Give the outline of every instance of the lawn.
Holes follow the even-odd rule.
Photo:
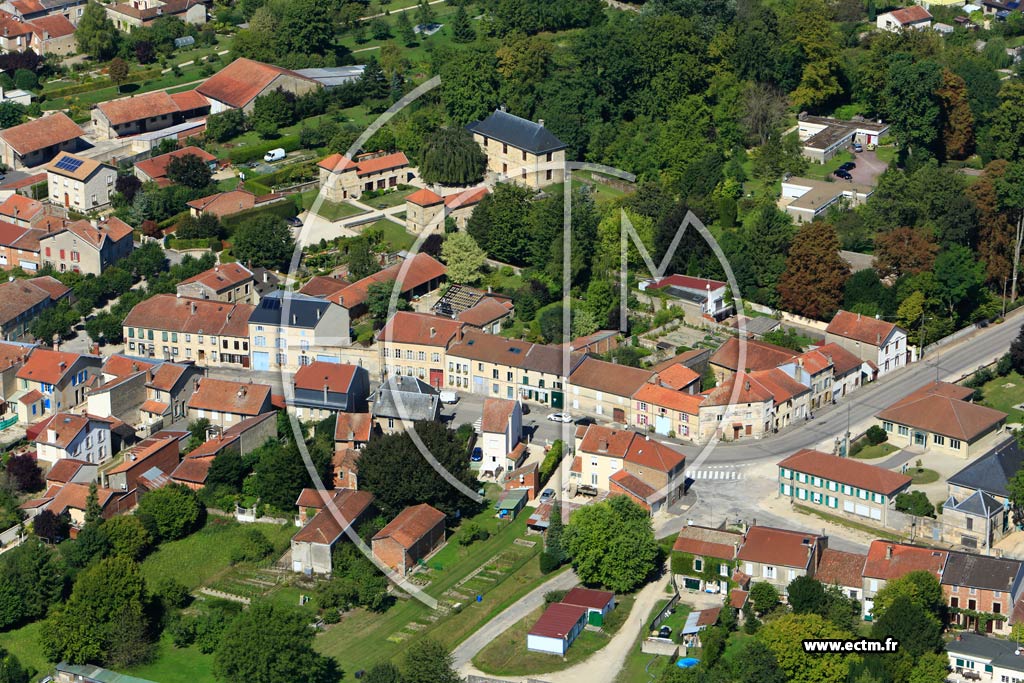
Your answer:
[[[148,584],[165,577],[176,579],[191,589],[195,589],[224,573],[230,566],[230,555],[241,541],[242,525],[235,521],[221,517],[210,515],[203,529],[183,539],[163,544],[142,562],[142,573]],[[288,547],[291,537],[296,531],[295,527],[266,524],[246,525],[259,528],[275,547],[275,559]]]
[[[672,664],[671,658],[662,656],[645,654],[641,650],[641,641],[648,636],[645,626],[638,635],[631,648],[614,683],[644,683],[655,680],[666,668]],[[649,625],[666,603],[662,602],[651,611],[645,623]]]
[[[316,214],[328,220],[333,222],[365,213],[363,210],[345,202],[340,203],[324,200],[317,209]],[[309,206],[304,206],[303,208],[311,209],[313,204],[310,202]]]
[[[849,161],[856,161],[855,155],[845,150],[841,150],[825,164],[809,163],[804,177],[821,180],[834,179],[833,173],[842,164]]]
[[[404,227],[387,219],[381,219],[373,223],[365,226],[362,229],[363,235],[370,231],[376,230],[381,232],[381,244],[388,252],[396,252],[410,249],[414,243],[416,238],[406,231]]]
[[[345,614],[341,622],[330,627],[316,639],[317,649],[337,659],[345,672],[366,669],[379,661],[398,660],[413,638],[434,637],[450,650],[487,621],[541,583],[552,577],[540,575],[537,557],[541,548],[540,537],[534,536],[528,538],[536,544],[530,548],[514,542],[526,536],[526,515],[499,529],[490,506],[475,518],[477,522],[495,533],[488,539],[463,548],[452,542],[428,561],[429,571],[418,573],[418,577],[431,580],[425,591],[433,597],[462,603],[461,609],[448,614],[436,613],[416,599],[402,599],[384,614],[371,614],[359,609]],[[504,575],[485,580],[482,576],[456,586],[474,570],[493,568],[500,564],[506,568]],[[476,594],[483,598],[479,603],[472,599]],[[456,589],[462,597],[455,596]]]
[[[0,646],[18,658],[21,665],[32,674],[30,681],[38,680],[50,673],[51,664],[42,653],[39,643],[39,637],[43,622],[37,621],[15,630],[0,633]]]
[[[1008,413],[1007,423],[1015,423],[1024,422],[1024,412],[1014,407],[1024,402],[1024,378],[1018,373],[1014,371],[1004,377],[996,377],[981,387],[983,397],[980,403],[989,407]]]
[[[386,192],[380,195],[370,198],[360,198],[360,202],[377,209],[387,209],[404,203],[407,196],[415,192],[419,189],[411,186],[410,188]]]
[[[162,683],[203,683],[213,680],[212,672],[214,654],[203,654],[195,644],[186,648],[175,648],[169,635],[165,634],[159,642],[156,657],[152,663],[126,670],[124,673],[147,680]]]
[[[484,648],[473,660],[474,665],[485,673],[496,675],[521,676],[547,673],[565,669],[584,660],[607,644],[624,622],[633,604],[632,596],[621,597],[616,608],[609,616],[604,629],[600,632],[584,630],[570,646],[565,657],[528,651],[526,647],[526,635],[545,610],[542,606],[514,625]]]
[[[921,467],[911,467],[904,473],[911,477],[913,485],[923,485],[932,483],[939,480],[939,473],[933,470]]]
[[[884,442],[879,444],[867,446],[852,457],[859,459],[876,459],[884,457],[893,453],[899,449],[895,446],[889,443]]]

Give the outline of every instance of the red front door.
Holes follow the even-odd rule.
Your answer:
[[[430,385],[437,389],[441,389],[443,385],[444,377],[442,369],[431,369],[429,375],[429,381]]]

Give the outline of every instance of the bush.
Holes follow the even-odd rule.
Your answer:
[[[872,445],[877,445],[887,441],[887,434],[884,429],[877,425],[873,425],[867,430],[865,435],[869,444]]]
[[[541,481],[545,483],[557,468],[562,458],[563,450],[563,444],[561,440],[556,440],[552,445],[545,457],[540,470]]]
[[[459,545],[467,546],[477,541],[487,540],[491,534],[487,530],[482,528],[479,524],[473,521],[467,521],[462,525],[456,537]]]
[[[264,559],[273,552],[273,546],[263,533],[256,528],[248,527],[244,531],[242,540],[239,546],[234,549],[231,554],[230,560],[232,564],[237,564],[243,562],[257,562]]]
[[[546,550],[539,555],[539,567],[542,574],[548,574],[554,571],[560,567],[562,563],[555,557],[549,554]]]
[[[996,366],[996,374],[1002,377],[1008,376],[1013,369],[1012,359],[1008,353],[1000,357]]]
[[[544,601],[546,605],[548,605],[561,602],[565,597],[569,590],[554,590],[544,593]]]
[[[928,500],[927,495],[922,491],[916,490],[908,493],[901,493],[896,496],[895,502],[895,506],[898,511],[917,516],[926,517],[935,517],[935,509],[932,503]]]
[[[153,589],[154,594],[166,608],[181,608],[187,606],[191,599],[191,594],[187,587],[175,579],[170,577],[164,577],[157,580]]]

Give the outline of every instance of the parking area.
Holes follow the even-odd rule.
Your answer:
[[[852,178],[852,182],[862,184],[873,186],[877,185],[877,178],[887,169],[887,163],[879,159],[875,151],[864,151],[855,155],[855,159],[856,167],[850,171]]]

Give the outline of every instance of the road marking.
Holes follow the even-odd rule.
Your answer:
[[[706,469],[690,470],[686,472],[687,477],[694,480],[739,480],[743,478],[742,473],[732,469],[721,469],[710,468]]]

